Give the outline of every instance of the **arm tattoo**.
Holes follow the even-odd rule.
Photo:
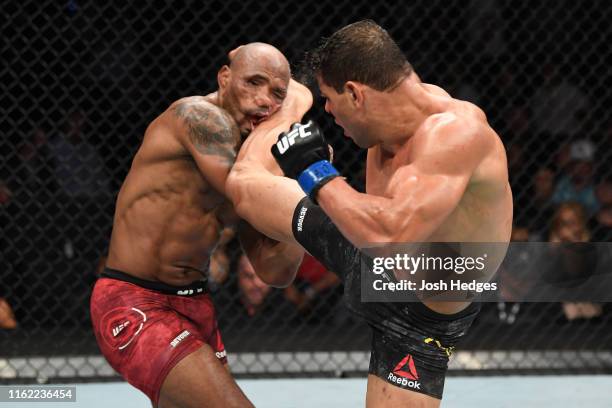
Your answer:
[[[217,156],[230,165],[234,163],[236,156],[236,152],[240,136],[236,125],[232,118],[218,107],[208,102],[199,100],[195,101],[190,100],[180,103],[174,108],[175,114],[178,118],[182,119],[187,127],[190,141],[199,152],[205,155],[212,155]]]

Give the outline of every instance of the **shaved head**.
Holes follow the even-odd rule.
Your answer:
[[[261,65],[287,75],[290,78],[290,68],[289,63],[284,55],[275,47],[269,44],[258,42],[253,42],[239,47],[230,52],[230,69],[240,69],[248,66]]]
[[[239,47],[233,50],[228,54],[230,63],[222,67],[218,75],[220,105],[231,114],[238,124],[242,134],[246,135],[261,122],[280,109],[282,103],[286,96],[291,75],[289,63],[283,54],[275,47],[267,43],[254,42]]]

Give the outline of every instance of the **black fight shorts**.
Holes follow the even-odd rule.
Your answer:
[[[308,252],[341,278],[344,284],[344,298],[349,309],[363,318],[373,330],[372,345],[369,372],[395,386],[441,399],[449,358],[459,340],[464,337],[480,309],[480,304],[473,303],[461,312],[451,315],[436,313],[417,300],[403,303],[393,302],[361,302],[361,252],[344,237],[321,208],[306,197],[298,203],[294,213],[292,227],[295,238]]]

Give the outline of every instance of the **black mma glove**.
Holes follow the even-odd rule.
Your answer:
[[[322,186],[340,174],[330,162],[330,152],[329,147],[320,129],[312,120],[305,124],[296,123],[291,126],[289,132],[284,132],[279,135],[277,143],[272,146],[272,154],[286,176],[297,180],[304,192],[316,203],[316,194]]]

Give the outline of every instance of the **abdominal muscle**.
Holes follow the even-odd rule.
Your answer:
[[[160,281],[169,285],[182,286],[201,279],[207,272],[210,255],[218,241],[222,225],[217,216],[217,209],[224,200],[220,195],[210,188],[199,173],[196,167],[186,159],[177,159],[170,162],[145,166],[134,164],[119,194],[110,245],[107,266],[139,278],[152,281]]]

